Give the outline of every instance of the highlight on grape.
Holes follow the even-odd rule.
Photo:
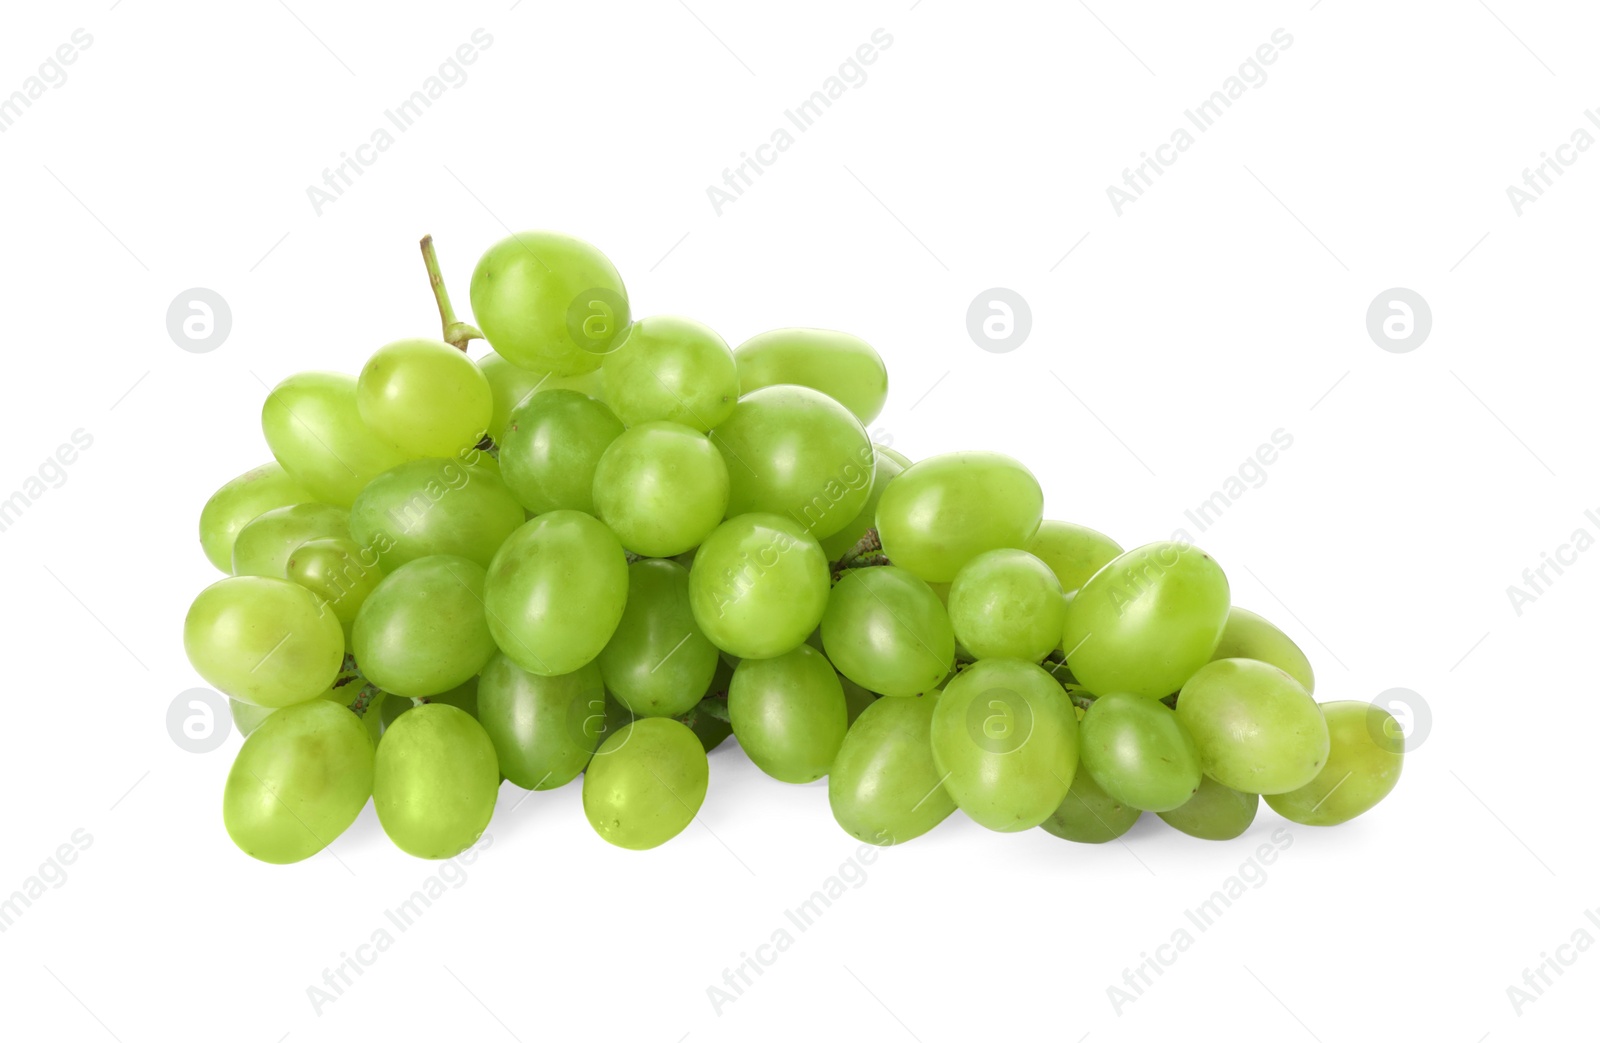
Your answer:
[[[863,339],[837,330],[772,329],[731,346],[710,326],[680,316],[633,316],[621,274],[594,245],[554,232],[524,232],[490,246],[470,277],[471,323],[457,318],[429,236],[421,248],[442,331],[380,346],[356,375],[308,371],[283,378],[263,403],[260,424],[273,457],[222,485],[200,511],[200,548],[224,576],[197,594],[184,622],[185,652],[205,684],[225,695],[242,742],[224,788],[223,827],[241,851],[269,863],[296,863],[331,845],[370,801],[393,844],[419,859],[452,860],[481,841],[505,781],[527,791],[575,786],[590,826],[610,845],[642,851],[672,840],[697,817],[710,781],[708,755],[730,737],[764,774],[795,785],[826,778],[829,809],[842,829],[868,846],[903,844],[935,829],[956,810],[996,833],[1040,830],[1077,843],[1119,839],[1146,813],[1199,840],[1240,838],[1265,804],[1289,822],[1330,827],[1367,813],[1396,787],[1406,735],[1386,707],[1356,700],[1316,702],[1314,669],[1302,650],[1269,620],[1235,604],[1221,563],[1184,538],[1131,548],[1074,521],[1044,518],[1041,484],[1020,460],[981,450],[914,459],[868,434],[890,391],[884,359]]]

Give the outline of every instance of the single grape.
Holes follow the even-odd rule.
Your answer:
[[[1056,648],[1061,640],[1066,609],[1060,582],[1045,562],[1022,550],[999,549],[981,553],[967,562],[952,580],[949,591],[949,617],[956,638],[975,658],[1012,658],[1038,662]]]
[[[493,401],[493,411],[487,434],[498,444],[502,444],[512,410],[534,394],[546,390],[564,389],[576,391],[597,399],[603,396],[603,382],[599,371],[568,377],[555,376],[546,372],[524,369],[509,362],[497,353],[490,351],[477,360],[477,365],[489,382]]]
[[[687,726],[670,718],[658,717],[634,720],[605,739],[585,773],[582,791],[583,807],[590,824],[604,840],[619,847],[640,850],[656,847],[682,832],[693,819],[704,800],[708,783],[708,761],[700,740]]]
[[[1004,833],[1037,827],[1055,813],[1066,797],[1078,765],[1078,721],[1068,697],[1057,682],[1036,665],[1018,660],[981,660],[950,680],[938,701],[933,718],[931,740],[934,759],[953,801],[978,824]]]
[[[696,321],[672,316],[654,316],[634,321],[615,350],[604,359],[605,398],[620,419],[630,427],[650,421],[672,421],[705,433],[723,422],[733,410],[740,393],[739,371],[730,348],[715,331]]]
[[[718,665],[718,651],[699,629],[690,606],[688,571],[674,561],[647,559],[628,565],[628,590],[625,608],[616,630],[596,660],[607,690],[635,714],[647,716],[676,716],[692,709],[704,696]]]
[[[1242,792],[1228,787],[1207,776],[1203,776],[1200,787],[1193,797],[1177,809],[1160,813],[1159,817],[1169,825],[1188,835],[1207,840],[1231,840],[1243,834],[1254,821],[1261,799],[1258,794]]]
[[[1031,554],[1043,561],[1056,575],[1064,592],[1070,593],[1079,589],[1096,572],[1122,554],[1123,549],[1107,536],[1087,527],[1059,520],[1044,520],[1025,549]]]
[[[201,510],[199,525],[200,542],[205,555],[214,566],[226,573],[232,572],[232,550],[239,531],[250,521],[269,510],[313,500],[313,493],[285,471],[281,465],[274,461],[254,468],[229,481],[214,493]]]
[[[488,455],[474,451],[461,458],[411,460],[376,477],[357,498],[350,515],[350,534],[359,544],[377,553],[380,564],[387,572],[425,556],[443,554],[463,557],[486,567],[500,546],[527,519],[523,508],[501,480],[484,464],[492,460]]]
[[[377,747],[373,780],[373,798],[379,821],[388,837],[402,850],[418,858],[447,859],[461,853],[477,841],[492,818],[501,779],[494,746],[483,727],[465,711],[445,704],[425,704],[405,712],[388,727]]]
[[[1297,681],[1277,667],[1250,659],[1227,659],[1205,664],[1185,683],[1179,695],[1177,717],[1187,726],[1199,750],[1204,772],[1225,785],[1247,793],[1274,794],[1296,790],[1314,781],[1328,760],[1330,746],[1329,729],[1317,704]]]
[[[1210,659],[1225,625],[1229,607],[1229,586],[1223,571],[1209,555],[1192,545],[1170,542],[1146,545],[1123,554],[1085,583],[1068,605],[1063,644],[1071,670],[1081,684],[1093,693],[1126,692],[1157,698],[1171,694]]]
[[[827,774],[849,727],[846,701],[837,674],[822,653],[804,643],[792,651],[770,659],[744,659],[734,671],[728,699],[730,722],[740,745],[763,772],[783,782],[802,783],[813,781]]]
[[[840,530],[820,541],[823,549],[830,562],[839,561],[848,554],[875,523],[877,507],[884,489],[890,480],[902,472],[905,466],[888,454],[883,446],[874,445],[875,463],[873,480],[867,500],[854,518]]]
[[[233,574],[285,578],[288,559],[296,548],[306,542],[327,537],[346,538],[350,537],[349,513],[342,508],[320,503],[304,503],[267,510],[240,529],[233,548]]]
[[[929,832],[955,810],[955,802],[946,791],[931,751],[931,728],[939,693],[935,691],[922,696],[879,700],[866,707],[845,736],[829,775],[829,803],[837,823],[855,839],[878,845],[901,844]]]
[[[440,694],[466,682],[484,667],[496,650],[484,609],[485,570],[466,558],[436,554],[412,561],[385,576],[361,607],[353,626],[352,651],[365,676],[381,690],[414,699]]]
[[[1356,701],[1338,701],[1320,705],[1328,727],[1330,745],[1326,764],[1312,781],[1293,791],[1265,796],[1269,806],[1288,820],[1305,825],[1328,826],[1344,823],[1372,809],[1392,791],[1400,778],[1404,757],[1405,735],[1393,716],[1377,705]]]
[[[320,597],[337,617],[345,634],[348,648],[354,622],[362,605],[384,577],[375,553],[348,538],[330,537],[310,540],[296,547],[285,564],[285,577]]]
[[[547,677],[571,672],[593,660],[610,639],[622,617],[627,598],[628,575],[626,554],[611,530],[588,514],[560,509],[531,519],[507,539],[491,563],[485,588],[485,601],[490,629],[499,648],[523,669]]]
[[[1273,624],[1256,613],[1235,606],[1230,608],[1224,631],[1212,659],[1238,658],[1255,659],[1280,668],[1296,679],[1310,694],[1314,692],[1315,681],[1313,669],[1307,657],[1294,641]]]
[[[522,505],[534,514],[567,509],[594,512],[593,490],[595,469],[605,450],[624,430],[622,423],[606,405],[577,391],[552,390],[535,393],[513,410],[499,450],[503,480]]]
[[[479,442],[493,418],[493,394],[485,375],[464,353],[441,340],[412,338],[392,342],[378,349],[365,364],[357,381],[357,403],[362,422],[411,458],[448,457]]]
[[[1138,808],[1129,805],[1106,792],[1080,763],[1067,795],[1058,808],[1040,827],[1050,834],[1073,842],[1099,844],[1119,838],[1130,830],[1142,813]]]
[[[286,378],[271,391],[262,409],[262,430],[276,460],[318,500],[349,509],[361,489],[377,475],[403,462],[404,454],[369,428],[361,419],[357,403],[357,380],[345,374],[305,372]]]
[[[300,861],[325,848],[353,822],[374,790],[374,751],[360,719],[344,707],[320,698],[274,711],[249,734],[236,757],[226,783],[223,806],[224,823],[230,837],[243,852],[262,861],[279,865]]]
[[[1201,760],[1196,744],[1174,711],[1161,702],[1139,695],[1112,693],[1097,698],[1081,721],[1080,764],[1109,796],[1144,811],[1169,811],[1184,805],[1197,791],[1201,778]]]
[[[740,658],[772,658],[800,645],[820,622],[829,599],[830,574],[827,561],[816,540],[797,523],[774,514],[742,514],[723,523],[699,546],[689,578],[691,608],[703,634],[719,649]]]
[[[888,374],[883,360],[869,344],[852,334],[829,330],[803,328],[774,329],[749,338],[735,350],[739,383],[744,393],[775,385],[789,384],[809,387],[825,393],[848,408],[865,425],[880,414],[888,394]]]
[[[608,445],[594,470],[593,499],[595,514],[615,532],[625,549],[649,557],[669,557],[695,548],[722,521],[729,497],[729,476],[723,458],[708,438],[690,427],[667,421],[650,421],[629,428]]]
[[[847,526],[866,503],[872,486],[875,456],[863,426],[849,410],[819,391],[799,386],[783,385],[760,389],[741,398],[728,418],[712,432],[712,438],[725,459],[730,479],[729,517],[751,512],[778,513],[802,524],[820,541]]]
[[[838,671],[868,690],[890,696],[911,696],[933,690],[951,669],[955,648],[952,628],[945,609],[928,585],[907,571],[893,566],[875,566],[848,570],[833,589],[821,625],[822,644]]]
[[[961,567],[984,550],[1025,547],[1038,529],[1042,515],[1043,494],[1036,479],[1023,465],[1005,455],[983,452],[963,452],[940,455],[916,462],[888,484],[879,503],[876,522],[882,546],[890,561],[929,582],[951,582]]]
[[[586,242],[553,232],[533,231],[511,235],[492,246],[480,259],[472,275],[469,294],[475,322],[495,351],[517,366],[562,375],[576,375],[596,370],[630,323],[629,303],[620,273],[600,251]]]
[[[225,694],[256,705],[277,708],[314,699],[332,685],[344,660],[344,636],[337,617],[310,592],[288,580],[264,577],[234,577],[217,581],[203,590],[190,607],[184,626],[184,646],[190,662],[206,682]]]
[[[502,774],[522,789],[545,790],[561,787],[574,780],[589,762],[600,741],[605,712],[605,691],[598,666],[590,663],[569,674],[546,677],[526,672],[504,655],[496,655],[483,670],[478,685],[478,718],[493,742]]]

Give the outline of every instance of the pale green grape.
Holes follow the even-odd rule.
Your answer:
[[[200,515],[199,532],[202,549],[210,562],[225,573],[232,571],[232,550],[239,531],[250,521],[268,510],[313,500],[312,492],[289,475],[278,462],[274,461],[254,468],[229,481],[214,493],[204,506]]]
[[[783,385],[760,389],[741,398],[730,416],[712,432],[712,439],[724,456],[730,479],[729,517],[752,512],[777,513],[800,523],[820,540],[841,530],[860,512],[870,494],[875,463],[873,448],[860,422],[842,405],[818,391],[800,386]]]
[[[565,509],[594,512],[593,493],[595,469],[605,450],[624,430],[622,423],[606,405],[574,390],[538,391],[513,410],[499,449],[502,479],[523,506],[536,514]]]
[[[791,384],[809,387],[823,392],[848,408],[864,425],[879,416],[888,395],[888,376],[883,360],[871,346],[856,336],[838,331],[803,328],[774,329],[748,339],[735,350],[739,383],[744,393],[774,385]]]
[[[472,451],[463,458],[413,460],[377,476],[358,497],[350,513],[350,533],[358,543],[376,553],[383,569],[390,570],[422,557],[439,554],[457,555],[485,567],[505,540],[525,522],[526,515],[519,502],[486,464],[492,462],[489,455]]]
[[[927,833],[955,811],[955,802],[945,790],[930,747],[932,723],[939,692],[916,697],[881,699],[869,705],[851,726],[833,762],[828,785],[830,807],[839,826],[858,840],[878,845],[900,844]]]
[[[964,565],[951,582],[948,600],[950,621],[957,640],[976,658],[1010,658],[1039,661],[1059,645],[1067,609],[1059,580],[1046,564],[1028,552],[1012,549],[998,549],[978,554]]]
[[[592,662],[567,675],[542,676],[525,672],[504,654],[496,655],[483,670],[478,683],[478,718],[494,744],[500,769],[507,779],[525,789],[549,790],[563,786],[575,779],[589,762],[600,741],[605,714],[605,690],[598,667]]]
[[[1188,729],[1198,748],[1205,773],[1228,787],[1249,793],[1272,794],[1290,792],[1312,782],[1327,762],[1330,748],[1329,728],[1317,704],[1297,681],[1279,668],[1251,659],[1226,659],[1205,664],[1184,685],[1178,699],[1177,717]]]
[[[791,651],[769,659],[744,659],[734,671],[727,703],[734,735],[754,763],[765,773],[783,782],[804,784],[827,775],[848,729],[848,712],[844,693],[834,669],[822,653],[804,643]]]
[[[622,617],[627,598],[628,575],[626,554],[611,530],[588,514],[560,509],[531,519],[507,539],[489,567],[484,595],[490,629],[499,648],[524,670],[545,676],[571,673],[594,659],[610,639]]]
[[[531,231],[508,236],[491,247],[475,266],[470,285],[470,300],[475,322],[495,351],[515,365],[563,376],[595,371],[631,321],[626,293],[620,273],[598,249],[583,241],[553,232]]]
[[[684,425],[704,433],[722,423],[733,410],[741,390],[738,368],[725,341],[711,328],[689,319],[671,316],[654,316],[634,321],[618,347],[603,360],[605,398],[618,417],[630,427],[649,421],[664,420]]]
[[[448,555],[434,555],[413,560],[385,576],[363,603],[353,626],[352,651],[366,678],[386,692],[414,699],[443,693],[465,682],[482,669],[496,650],[484,609],[485,570],[469,559]]]
[[[933,755],[949,794],[966,814],[981,825],[1004,833],[1037,827],[1055,813],[1065,799],[1078,766],[1078,722],[1072,706],[1061,686],[1037,665],[1018,660],[980,660],[946,684],[934,713],[931,735]]]
[[[1095,574],[1078,592],[1068,605],[1063,644],[1071,671],[1085,688],[1094,693],[1125,692],[1159,698],[1171,694],[1212,657],[1229,613],[1229,586],[1223,571],[1209,555],[1191,545],[1169,542],[1146,545],[1123,554]]]
[[[223,814],[226,831],[242,851],[261,861],[278,864],[298,862],[325,848],[354,821],[374,789],[374,752],[361,720],[344,707],[320,698],[273,712],[249,734],[236,757],[225,786]]]
[[[570,377],[560,377],[541,371],[524,369],[509,362],[497,353],[490,351],[476,361],[490,385],[494,408],[487,433],[497,444],[501,444],[513,409],[533,394],[546,390],[564,389],[576,391],[595,398],[603,396],[603,382],[599,370]]]
[[[1231,840],[1243,834],[1254,821],[1261,799],[1258,794],[1242,792],[1228,787],[1207,776],[1203,776],[1199,789],[1191,799],[1177,809],[1160,813],[1159,817],[1169,825],[1188,835],[1207,840]]]
[[[650,421],[629,428],[612,441],[600,458],[594,472],[593,499],[595,514],[614,531],[625,549],[649,557],[669,557],[695,548],[722,521],[729,497],[729,476],[723,458],[707,437],[692,428],[668,421]]]
[[[1031,554],[1043,561],[1057,577],[1064,592],[1071,593],[1079,589],[1096,572],[1122,554],[1123,550],[1114,540],[1092,529],[1066,521],[1044,520],[1025,548]]]
[[[1269,806],[1288,820],[1305,825],[1328,826],[1344,823],[1372,809],[1392,791],[1399,779],[1403,766],[1405,737],[1399,725],[1387,711],[1373,704],[1356,701],[1339,701],[1320,705],[1328,728],[1330,743],[1326,764],[1312,781],[1293,791],[1265,796]]]
[[[699,629],[690,606],[688,570],[674,561],[647,559],[629,565],[627,601],[619,625],[596,660],[607,690],[634,714],[650,716],[675,716],[692,710],[705,694],[718,665],[718,651]]]
[[[708,783],[708,762],[701,741],[687,726],[671,718],[655,717],[632,721],[605,739],[584,775],[582,794],[584,811],[592,827],[606,841],[620,847],[636,850],[653,848],[676,836],[691,822],[703,803]]]
[[[285,578],[287,562],[293,551],[303,543],[327,537],[346,538],[350,537],[349,513],[342,508],[320,503],[304,503],[267,510],[240,529],[233,548],[233,570],[236,574]]]
[[[1105,843],[1123,836],[1131,829],[1142,813],[1139,809],[1119,800],[1106,792],[1080,763],[1067,795],[1057,810],[1039,827],[1055,836],[1078,843]]]
[[[281,707],[314,699],[332,685],[344,660],[344,636],[337,617],[309,591],[285,579],[262,577],[234,577],[218,581],[204,589],[190,607],[184,623],[184,646],[190,662],[203,679],[222,693],[259,706]]]
[[[798,523],[774,514],[742,514],[723,523],[699,546],[689,577],[691,608],[703,634],[720,650],[741,658],[768,658],[782,654],[802,644],[820,622],[829,599],[830,572],[827,561],[815,539]]]
[[[360,416],[367,426],[400,449],[407,457],[448,457],[479,442],[493,417],[493,396],[486,376],[463,352],[440,340],[412,338],[392,342],[378,349],[364,365],[357,382],[357,402]]]
[[[890,480],[902,472],[905,467],[882,446],[874,445],[875,469],[869,496],[856,516],[839,531],[821,541],[822,548],[830,561],[839,561],[848,554],[875,523],[877,507],[884,489]]]
[[[980,553],[997,548],[1023,548],[1037,532],[1042,516],[1043,494],[1035,477],[1022,465],[1009,457],[989,452],[959,452],[919,460],[887,485],[879,502],[876,525],[885,553],[892,562],[929,582],[951,582],[961,567]]]
[[[1307,657],[1294,641],[1273,624],[1256,613],[1234,606],[1229,611],[1227,622],[1212,659],[1237,658],[1255,659],[1278,667],[1291,675],[1311,694],[1315,686],[1314,672]]]
[[[1080,722],[1080,770],[1086,770],[1109,796],[1140,810],[1160,812],[1173,810],[1185,804],[1197,791],[1202,775],[1200,755],[1195,742],[1175,712],[1162,703],[1137,694],[1113,693],[1098,697]]]
[[[911,696],[934,689],[951,669],[955,649],[952,628],[945,609],[928,585],[913,575],[894,566],[875,566],[848,570],[831,592],[821,628],[822,645],[839,671],[868,690],[890,696]]]
[[[272,390],[262,408],[262,430],[274,456],[284,469],[321,501],[349,509],[361,489],[377,475],[403,462],[404,454],[369,428],[361,419],[357,402],[357,381],[346,374],[307,372],[288,377]]]
[[[385,731],[377,747],[373,780],[373,798],[379,821],[388,837],[402,850],[419,858],[446,859],[461,853],[477,841],[491,820],[501,780],[494,745],[482,726],[461,708],[443,704],[426,704],[405,712]]]
[[[362,605],[384,577],[375,553],[348,538],[331,537],[311,540],[301,544],[292,552],[285,566],[286,577],[320,597],[338,618],[348,641],[356,618]]]

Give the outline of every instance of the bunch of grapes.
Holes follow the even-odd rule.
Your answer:
[[[1173,541],[1126,550],[1091,528],[1043,518],[1041,486],[1021,463],[996,453],[962,452],[913,461],[867,435],[888,394],[886,367],[870,345],[843,332],[772,330],[731,349],[711,328],[680,317],[632,318],[619,272],[590,244],[552,233],[525,233],[495,244],[476,265],[469,292],[476,327],[456,319],[428,238],[422,248],[443,322],[442,339],[404,339],[378,349],[358,375],[294,374],[270,392],[261,423],[274,459],[226,483],[201,511],[200,543],[224,577],[198,595],[185,619],[185,650],[200,676],[230,697],[243,742],[225,786],[224,826],[245,853],[275,864],[309,858],[345,830],[371,798],[386,835],[413,856],[448,859],[475,843],[490,821],[502,782],[547,791],[579,779],[586,818],[603,839],[631,850],[659,846],[693,821],[708,788],[708,752],[731,734],[762,772],[791,784],[827,778],[831,809],[845,831],[871,844],[897,844],[929,832],[956,809],[994,831],[1043,830],[1089,844],[1121,837],[1146,810],[1193,837],[1231,839],[1248,829],[1261,801],[1298,824],[1337,825],[1374,807],[1398,781],[1405,739],[1393,717],[1367,702],[1316,703],[1306,655],[1269,621],[1232,605],[1224,571],[1201,549]],[[465,347],[481,336],[494,350],[473,362]]]

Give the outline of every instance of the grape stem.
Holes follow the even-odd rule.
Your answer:
[[[834,582],[838,581],[846,571],[856,568],[891,565],[890,559],[883,553],[881,542],[876,528],[869,528],[852,548],[831,567]]]
[[[442,323],[444,340],[462,352],[466,352],[468,342],[473,339],[483,339],[483,334],[473,326],[457,319],[448,295],[442,276],[432,238],[430,234],[424,236],[419,243],[429,277],[430,285],[437,304]]]

